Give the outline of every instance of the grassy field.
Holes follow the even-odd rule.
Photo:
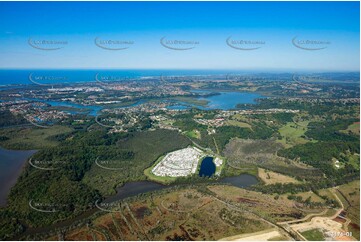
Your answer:
[[[356,122],[352,124],[348,126],[349,127],[345,130],[340,131],[347,134],[350,132],[354,134],[359,135],[360,133],[360,123],[358,122]]]
[[[40,149],[48,147],[53,147],[59,144],[55,139],[51,139],[51,137],[57,135],[66,133],[70,133],[73,129],[65,126],[61,126],[55,125],[57,126],[52,126],[48,128],[29,127],[27,128],[14,128],[0,129],[0,136],[4,136],[10,138],[5,141],[0,141],[0,146],[9,149],[20,149],[24,150],[31,149]]]
[[[251,128],[251,125],[247,124],[249,123],[242,122],[235,120],[227,120],[226,123],[226,125],[236,126],[244,128]]]
[[[315,192],[307,191],[309,192],[304,192],[295,194],[296,196],[300,196],[304,199],[303,200],[309,199],[307,198],[311,197],[311,202],[323,202],[325,201],[314,193]]]
[[[325,239],[324,234],[318,229],[312,229],[301,233],[307,240],[312,241],[324,241]]]
[[[254,119],[248,116],[239,114],[236,114],[230,117],[230,121],[237,121],[233,124],[243,125],[241,126],[247,127],[252,129],[252,125],[251,125],[254,120]],[[237,123],[238,122],[240,123]]]
[[[286,198],[276,198],[272,195],[268,195],[260,193],[261,192],[250,191],[232,186],[215,185],[207,187],[219,197],[223,198],[232,203],[243,208],[243,209],[251,211],[265,218],[274,222],[279,222],[289,220],[298,219],[304,217],[306,214],[301,211],[297,210],[294,206],[294,202]]]
[[[309,192],[302,192],[293,194],[291,195],[298,196],[302,197],[303,202],[304,201],[310,197],[310,202],[319,202],[324,203],[325,201],[321,198],[311,191],[307,191]],[[286,193],[288,194],[284,194],[279,197],[287,198],[290,195],[292,194],[290,193]],[[320,210],[322,210],[321,208]],[[334,200],[334,197],[333,198]]]
[[[226,176],[235,176],[243,174],[248,174],[256,176],[258,176],[258,167],[254,165],[250,164],[241,165],[237,164],[235,167],[231,162],[227,161],[227,164],[224,165],[223,174]]]
[[[355,169],[359,169],[360,167],[360,155],[358,154],[348,154],[349,161],[349,165],[350,163]]]
[[[284,126],[279,129],[279,133],[281,134],[282,138],[281,140],[277,140],[281,143],[287,148],[299,144],[304,144],[310,141],[300,136],[303,136],[307,130],[308,121],[303,121],[301,122],[296,123],[292,122],[289,122]]]
[[[270,184],[281,183],[285,184],[286,183],[300,183],[299,181],[291,177],[267,170],[260,168],[258,168],[258,175],[262,181],[266,184]]]
[[[330,199],[331,199],[335,200],[335,196],[333,194],[330,190],[331,189],[328,188],[324,189],[318,190],[318,192],[321,196],[325,196],[329,198]]]
[[[353,124],[352,124],[348,127],[348,131],[349,129],[352,133],[357,134],[359,135],[360,133],[360,124],[361,123],[357,122]]]
[[[186,136],[190,137],[190,138],[201,139],[201,133],[197,130],[193,130],[191,131],[186,131],[185,134]]]

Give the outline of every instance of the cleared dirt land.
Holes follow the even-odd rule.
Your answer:
[[[279,231],[275,229],[270,229],[272,230],[267,230],[259,232],[249,234],[245,234],[233,236],[221,239],[221,241],[265,241],[275,239],[279,240],[283,237],[282,236]]]

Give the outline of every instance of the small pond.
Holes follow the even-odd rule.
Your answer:
[[[199,176],[204,177],[210,177],[210,176],[214,175],[215,171],[216,171],[216,167],[213,161],[213,157],[205,157],[202,161],[200,168],[199,175]]]

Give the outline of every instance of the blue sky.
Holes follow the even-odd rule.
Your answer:
[[[225,69],[248,70],[289,70],[336,71],[359,70],[360,61],[359,36],[359,2],[49,2],[0,2],[0,68],[104,68],[127,69]],[[192,49],[182,51],[163,47],[160,43],[162,36],[167,40],[181,40],[198,42]],[[95,45],[95,37],[104,40],[129,41],[133,43],[123,50],[106,50]],[[60,50],[42,50],[29,45],[28,40],[49,40],[66,42]],[[241,50],[228,46],[225,41],[229,37],[233,40],[257,41],[263,43],[254,45],[238,45],[238,47],[260,47],[254,50]],[[315,48],[322,47],[322,50],[306,50],[295,46],[291,40],[295,38],[300,47]],[[302,41],[318,41],[322,44],[301,45]]]

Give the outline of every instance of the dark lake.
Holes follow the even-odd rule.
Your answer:
[[[204,177],[208,177],[212,176],[215,172],[216,171],[216,167],[213,161],[213,157],[205,157],[202,161],[200,168],[199,175],[199,176]]]
[[[259,182],[257,178],[255,176],[247,174],[242,174],[238,176],[227,177],[220,180],[220,182],[227,183],[240,188],[244,188],[249,187],[258,183]]]
[[[6,206],[6,200],[11,188],[16,182],[20,174],[25,163],[30,156],[36,152],[35,150],[21,151],[5,150],[7,149],[0,148],[0,206]]]

